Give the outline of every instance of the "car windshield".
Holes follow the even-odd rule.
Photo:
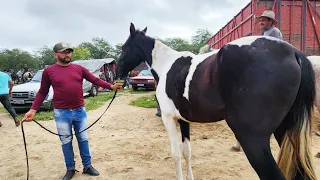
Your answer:
[[[42,78],[42,75],[43,71],[38,71],[31,80],[32,81],[36,82],[40,82]]]
[[[153,76],[150,70],[142,70],[139,74],[138,76]]]

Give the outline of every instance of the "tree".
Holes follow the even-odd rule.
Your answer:
[[[188,41],[178,37],[176,37],[172,38],[160,39],[161,43],[162,42],[171,48],[177,51],[189,51],[191,50],[191,46]]]
[[[56,59],[54,57],[52,48],[47,47],[49,46],[44,46],[44,47],[38,50],[36,50],[36,54],[39,62],[40,68],[44,68],[46,64],[47,65],[51,65],[55,63],[56,63]]]
[[[117,62],[118,60],[118,59],[122,51],[122,48],[123,44],[121,43],[119,43],[115,45],[113,52],[113,57]]]
[[[196,35],[192,36],[191,41],[193,47],[192,48],[193,50],[191,51],[196,51],[194,52],[198,53],[200,48],[205,45],[208,40],[212,37],[212,33],[209,30],[205,29],[198,29],[195,34]]]
[[[91,54],[91,57],[94,59],[101,59],[105,58],[112,57],[113,53],[113,48],[104,38],[100,38],[96,37],[92,39],[92,43],[90,42],[85,42],[81,43],[78,47],[86,49],[88,49]]]
[[[31,55],[29,52],[17,49],[11,49],[13,50],[5,49],[1,51],[0,52],[0,64],[1,70],[9,70],[11,69],[15,71],[22,69],[23,65],[26,64],[27,64],[29,68],[34,69],[38,69],[39,65],[38,59]]]
[[[193,35],[191,40],[192,44],[198,44],[205,45],[205,44],[212,36],[212,34],[209,30],[205,29],[198,29],[196,32],[196,33],[194,36]]]
[[[87,60],[92,58],[90,51],[88,49],[79,47],[73,47],[74,52],[73,52],[72,56],[72,60]]]

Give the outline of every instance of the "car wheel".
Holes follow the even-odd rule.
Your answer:
[[[98,87],[93,85],[90,90],[90,91],[89,95],[93,97],[98,95]]]
[[[132,86],[132,89],[135,91],[139,88],[135,86]]]

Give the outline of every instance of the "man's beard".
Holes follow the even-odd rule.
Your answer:
[[[69,64],[71,61],[71,57],[70,60],[66,60],[65,58],[58,58],[58,62],[59,61],[64,64]]]

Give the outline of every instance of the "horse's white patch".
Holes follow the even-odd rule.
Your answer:
[[[168,96],[165,91],[166,87],[167,73],[170,69],[172,65],[179,57],[183,56],[185,57],[190,56],[193,58],[192,63],[185,81],[185,87],[183,95],[185,97],[188,99],[189,91],[189,85],[196,68],[199,63],[209,56],[218,52],[220,50],[218,49],[206,54],[196,55],[190,52],[185,51],[181,52],[176,51],[167,46],[160,41],[156,40],[155,43],[154,48],[152,51],[152,64],[151,68],[155,70],[158,74],[159,78],[159,83],[156,91],[156,95],[158,99],[159,104],[161,108],[161,112],[165,115],[174,117],[176,118],[186,120],[184,121],[189,122],[188,120],[181,116],[180,112],[175,106],[172,100]]]
[[[250,45],[256,40],[259,38],[263,37],[265,36],[245,36],[247,37],[242,37],[228,43],[225,44],[236,45],[241,46],[246,45]]]
[[[179,143],[178,133],[176,125],[176,121],[174,120],[172,116],[162,116],[162,119],[165,126],[167,130],[169,137],[171,145],[171,150],[173,159],[174,159],[176,170],[177,179],[181,180],[183,179],[182,175],[181,158]]]
[[[172,49],[161,42],[157,40],[155,42],[154,48],[152,52],[152,64],[151,68],[155,70],[157,73],[159,77],[159,82],[156,90],[156,94],[159,104],[161,108],[162,115],[167,116],[175,117],[180,119],[184,119],[181,115],[180,113],[175,106],[173,102],[168,96],[165,91],[166,88],[167,74],[175,60],[182,56],[186,56],[188,55],[192,56],[195,54],[188,52],[179,52]]]
[[[251,45],[252,43],[258,39],[264,39],[262,38],[266,39],[279,42],[282,43],[284,43],[291,46],[292,47],[296,49],[293,45],[285,41],[275,37],[269,36],[244,36],[246,37],[242,37],[228,43],[225,44],[236,45],[238,45],[240,47],[244,45]]]
[[[189,100],[189,93],[190,83],[197,67],[201,62],[202,62],[208,57],[216,53],[218,51],[214,51],[212,52],[199,55],[196,55],[192,57],[193,59],[191,61],[191,66],[190,66],[188,74],[185,81],[185,86],[183,96],[184,97],[188,100]]]
[[[186,162],[187,168],[187,180],[194,180],[193,173],[192,174],[191,159],[191,150],[190,141],[186,138],[185,138],[183,143],[182,146],[182,151],[184,158]]]
[[[155,43],[154,48],[152,51],[152,66],[151,68],[155,69],[160,77],[161,76],[169,70],[174,61],[178,57],[182,55],[183,54],[179,52],[172,49],[161,42],[162,41],[156,40]]]

